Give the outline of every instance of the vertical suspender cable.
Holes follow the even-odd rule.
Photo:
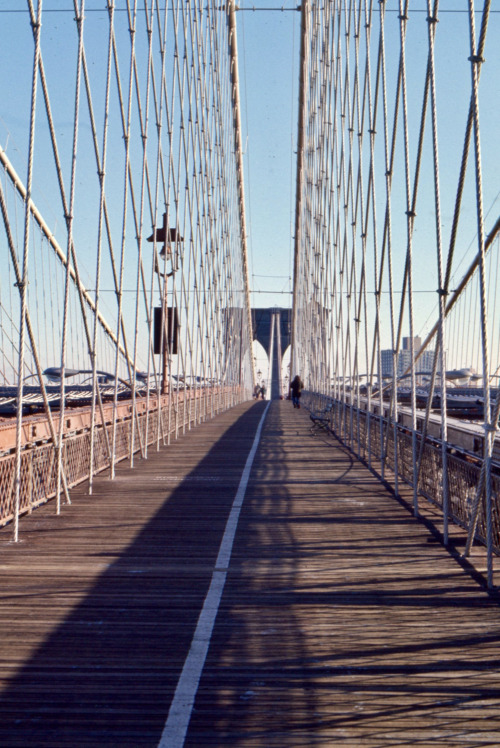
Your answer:
[[[21,448],[23,413],[23,383],[25,359],[25,343],[29,248],[29,232],[31,212],[30,207],[32,185],[35,138],[35,122],[38,72],[40,53],[41,21],[42,15],[42,0],[38,0],[37,17],[34,29],[35,44],[32,77],[29,139],[28,154],[28,165],[26,185],[22,274],[21,282],[17,284],[19,289],[20,301],[19,348],[17,378],[16,450],[14,492],[14,519],[13,536],[14,542],[18,542],[19,528],[19,518],[21,495]]]
[[[235,0],[229,0],[228,7],[228,25],[230,56],[230,64],[232,83],[232,95],[231,99],[232,105],[234,134],[239,212],[241,246],[243,269],[244,299],[246,320],[242,319],[242,324],[246,324],[248,330],[247,338],[252,341],[252,329],[248,256],[244,185],[243,154],[239,89],[238,64],[235,9]],[[252,392],[255,384],[252,366]]]
[[[79,9],[75,0],[75,20],[77,25],[78,39],[78,49],[76,79],[74,115],[72,162],[70,190],[69,212],[66,216],[67,230],[67,253],[68,261],[66,265],[64,296],[63,323],[62,328],[60,374],[61,372],[60,395],[59,432],[57,454],[57,464],[56,513],[60,514],[61,504],[61,483],[63,466],[63,443],[65,400],[65,376],[68,318],[69,314],[70,266],[69,260],[73,238],[73,226],[77,155],[80,97],[80,86],[83,48],[83,28],[84,0],[81,0]]]
[[[476,45],[475,36],[474,0],[469,0],[470,53],[472,88],[473,123],[476,187],[477,235],[478,241],[480,292],[481,338],[483,373],[484,425],[484,474],[486,510],[487,544],[487,581],[490,589],[493,585],[493,574],[492,511],[491,460],[492,460],[493,434],[496,429],[496,424],[492,424],[491,419],[489,364],[488,322],[486,298],[486,278],[482,175],[479,120],[478,71],[483,59],[475,54]],[[485,0],[484,13],[487,18],[490,8],[490,0]]]
[[[302,218],[304,179],[304,162],[306,111],[307,103],[306,88],[307,72],[308,68],[306,47],[308,34],[308,23],[310,12],[310,0],[303,0],[301,7],[300,75],[299,88],[298,119],[297,152],[296,198],[295,215],[294,260],[293,308],[291,342],[291,359],[290,380],[299,371],[299,350],[298,335],[299,317],[301,313],[301,291],[302,287],[301,278],[303,270],[301,258],[302,242]]]

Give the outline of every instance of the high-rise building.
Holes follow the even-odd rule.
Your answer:
[[[397,376],[401,377],[411,365],[411,338],[405,336],[402,340],[402,349],[398,352],[397,367]],[[418,372],[431,373],[433,367],[435,354],[433,350],[425,350],[418,359],[416,367]],[[382,377],[393,377],[393,353],[392,349],[386,349],[381,351],[382,367]],[[413,337],[415,355],[420,350],[422,342],[420,337]],[[417,383],[421,384],[423,378],[420,374],[417,378]]]

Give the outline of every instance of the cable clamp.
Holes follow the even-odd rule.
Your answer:
[[[471,62],[475,64],[479,64],[484,62],[485,60],[486,59],[479,55],[472,55],[467,59]]]

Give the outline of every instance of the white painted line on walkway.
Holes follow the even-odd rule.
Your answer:
[[[184,743],[209,646],[225,583],[240,512],[249,480],[251,469],[258,446],[264,422],[270,403],[268,403],[259,423],[253,443],[247,459],[226,525],[208,592],[206,596],[189,651],[182,670],[170,708],[167,720],[157,748],[182,748]]]

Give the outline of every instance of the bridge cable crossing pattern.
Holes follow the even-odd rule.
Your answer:
[[[498,159],[495,128],[490,111],[491,87],[500,63],[494,39],[499,26],[488,1],[479,7],[470,1],[467,12],[439,17],[439,2],[426,1],[427,13],[415,12],[407,0],[395,4],[363,2],[347,5],[336,1],[320,6],[306,1],[302,7],[301,93],[299,111],[292,368],[304,378],[313,413],[333,405],[332,428],[361,457],[392,482],[397,494],[402,482],[413,485],[413,511],[418,516],[423,496],[442,508],[444,543],[448,542],[448,521],[454,519],[484,541],[488,548],[488,582],[492,585],[492,552],[500,550],[498,455],[494,459],[498,384],[500,316],[497,301],[500,223],[490,218],[498,214]],[[437,304],[431,309],[423,301],[433,288]]]
[[[1,242],[4,263],[19,292],[8,291],[4,275],[0,302],[1,350],[0,415],[5,417],[0,456],[1,521],[14,520],[17,540],[19,515],[55,495],[58,512],[74,484],[88,479],[91,492],[94,473],[107,468],[113,478],[115,462],[160,447],[185,429],[250,396],[253,388],[248,273],[237,88],[234,7],[223,11],[197,3],[130,2],[121,14],[111,0],[101,12],[86,13],[85,1],[74,2],[74,14],[53,13],[31,0],[25,13],[4,13],[1,35],[4,55],[23,39],[34,54],[20,58],[15,76],[2,76],[5,100],[19,101],[16,117],[3,112],[0,157],[3,168],[1,200],[6,242]],[[16,435],[12,436],[11,417],[17,417]],[[26,130],[24,115],[29,114],[30,130]],[[18,467],[12,483],[13,460]],[[133,298],[124,292],[134,288]]]

